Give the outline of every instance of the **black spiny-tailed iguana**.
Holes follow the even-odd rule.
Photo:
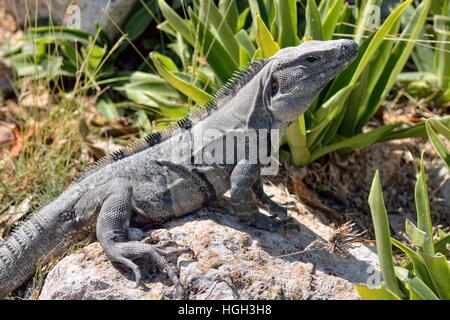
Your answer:
[[[358,46],[351,40],[322,41],[310,41],[295,47],[282,49],[272,57],[255,63],[249,68],[241,72],[217,95],[214,101],[182,120],[177,125],[158,133],[152,134],[129,147],[116,152],[99,162],[57,198],[34,213],[0,243],[0,297],[6,296],[27,280],[33,273],[40,262],[50,254],[60,254],[77,240],[95,232],[98,240],[110,260],[121,263],[132,269],[138,284],[141,277],[141,272],[133,260],[140,257],[148,257],[160,268],[165,270],[178,289],[182,289],[175,271],[163,258],[169,254],[186,250],[163,251],[163,245],[157,246],[141,241],[130,241],[128,237],[130,215],[134,213],[152,223],[170,220],[197,210],[213,199],[230,190],[232,207],[237,214],[245,220],[266,221],[258,211],[257,199],[267,203],[271,199],[263,192],[260,177],[261,163],[250,160],[248,151],[235,155],[232,162],[198,162],[193,159],[217,142],[228,132],[243,130],[286,130],[289,124],[307,109],[316,95],[337,75],[347,67],[357,55]],[[180,142],[186,137],[203,136],[202,144],[195,144],[187,156],[183,151],[185,144]],[[205,138],[205,132],[214,131]]]

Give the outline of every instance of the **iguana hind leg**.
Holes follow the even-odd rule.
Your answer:
[[[117,179],[109,183],[105,189],[107,193],[100,210],[97,221],[96,230],[97,237],[107,256],[111,261],[120,263],[128,267],[133,271],[137,285],[139,285],[141,280],[141,272],[139,268],[132,260],[144,257],[149,257],[161,270],[165,270],[176,287],[177,295],[182,292],[182,287],[175,270],[164,257],[173,254],[187,252],[188,249],[179,249],[166,252],[156,245],[152,245],[138,241],[128,241],[127,235],[128,231],[132,204],[132,186],[124,179]]]

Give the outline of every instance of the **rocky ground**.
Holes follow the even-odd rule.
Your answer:
[[[298,210],[290,211],[290,215],[298,224],[298,228],[282,228],[266,231],[244,226],[238,219],[226,213],[228,201],[224,198],[216,208],[203,209],[192,215],[166,224],[148,233],[155,243],[166,240],[174,240],[179,247],[190,247],[194,254],[185,254],[172,261],[178,266],[182,283],[187,287],[188,299],[357,299],[351,283],[366,282],[371,273],[370,266],[376,266],[377,258],[373,248],[361,243],[353,243],[349,247],[345,240],[352,238],[350,230],[339,231],[325,225],[298,201],[297,206],[303,213],[299,215]],[[153,267],[149,261],[142,259],[139,264],[145,275],[145,287],[135,288],[133,276],[129,271],[119,266],[113,266],[104,255],[99,244],[95,242],[60,261],[48,275],[39,298],[44,299],[161,299],[173,297],[174,289],[166,275]],[[277,186],[268,186],[267,190],[279,200],[286,198]]]
[[[379,167],[384,184],[386,203],[389,212],[392,231],[396,237],[405,240],[403,230],[405,217],[414,220],[414,198],[413,191],[417,170],[417,152],[425,149],[427,169],[430,174],[429,192],[431,196],[431,206],[435,223],[441,226],[448,226],[448,174],[425,141],[418,139],[373,146],[364,150],[330,158],[325,165],[320,162],[303,169],[282,170],[278,177],[266,181],[266,189],[278,202],[294,201],[295,209],[289,211],[289,215],[298,225],[298,229],[277,228],[269,232],[245,226],[235,217],[228,214],[228,202],[226,197],[211,206],[189,216],[148,231],[148,235],[157,243],[169,239],[175,241],[178,246],[191,248],[194,254],[185,254],[171,261],[179,268],[181,281],[185,284],[189,299],[358,299],[351,284],[369,281],[378,262],[373,243],[362,238],[373,239],[367,197],[374,171]],[[163,299],[173,297],[174,289],[166,275],[153,267],[149,261],[142,259],[139,264],[143,270],[146,287],[135,288],[133,276],[128,270],[110,263],[103,253],[99,244],[95,242],[61,260],[49,273],[42,288],[39,299]],[[347,228],[346,222],[354,223],[353,230]]]

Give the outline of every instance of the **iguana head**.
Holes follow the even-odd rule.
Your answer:
[[[272,114],[275,121],[284,123],[292,121],[304,112],[312,102],[315,96],[336,76],[341,72],[354,60],[358,53],[358,46],[354,41],[348,40],[335,40],[331,41],[309,41],[295,47],[284,48],[275,54],[269,61],[265,67],[265,76],[263,77],[265,85],[263,102],[265,106]]]

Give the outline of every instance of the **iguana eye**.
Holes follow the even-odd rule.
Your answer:
[[[271,97],[275,96],[278,93],[279,89],[279,83],[277,78],[276,77],[272,77],[271,86]]]
[[[307,56],[305,60],[309,63],[314,63],[318,61],[319,59],[318,57],[314,56]]]

